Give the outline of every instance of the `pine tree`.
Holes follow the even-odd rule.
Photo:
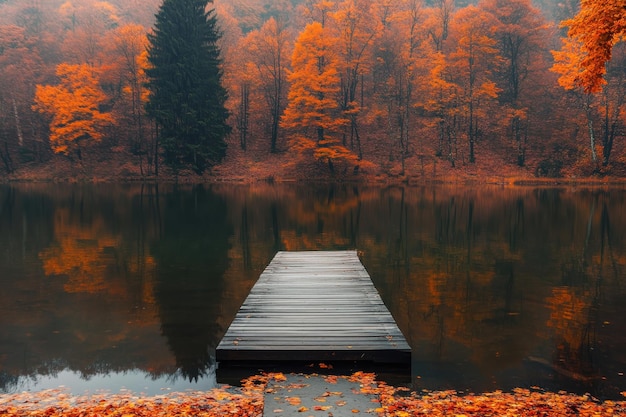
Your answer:
[[[157,14],[154,33],[149,35],[149,53],[148,86],[151,92],[147,107],[147,114],[155,120],[158,130],[158,138],[165,162],[176,171],[184,167],[190,167],[196,172],[201,174],[207,168],[221,161],[226,153],[225,137],[230,131],[227,121],[228,113],[225,107],[227,93],[222,84],[220,49],[217,44],[220,36],[217,27],[217,20],[213,9],[206,11],[208,0],[164,0]]]

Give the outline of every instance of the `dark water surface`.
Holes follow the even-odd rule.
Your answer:
[[[357,249],[378,290],[413,348],[413,389],[453,389],[476,392],[535,386],[553,390],[588,392],[600,398],[619,398],[626,385],[626,192],[622,189],[459,187],[384,188],[344,186],[272,186],[76,185],[26,184],[0,187],[0,393],[68,386],[75,393],[105,389],[116,392],[121,388],[154,394],[167,390],[205,389],[216,385],[213,351],[257,278],[277,250]]]

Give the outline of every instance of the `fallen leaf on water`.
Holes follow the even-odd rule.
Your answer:
[[[0,417],[67,417],[90,416],[113,417],[131,416],[142,417],[181,417],[186,416],[209,417],[258,417],[263,414],[264,394],[269,381],[287,377],[281,374],[263,374],[244,379],[240,388],[223,387],[204,392],[170,392],[154,396],[145,396],[127,391],[117,394],[71,395],[66,389],[10,394],[0,394]],[[504,415],[584,417],[626,416],[626,401],[609,400],[601,401],[590,395],[574,395],[563,391],[559,393],[551,392],[535,387],[531,390],[518,388],[508,392],[497,391],[478,394],[466,394],[453,391],[424,391],[398,394],[403,388],[390,386],[376,380],[373,374],[360,372],[349,376],[340,376],[335,378],[359,383],[380,400],[380,405],[366,411],[390,417],[427,416],[431,417],[454,416],[495,416]],[[306,417],[314,411],[323,411],[325,416],[332,417],[331,406],[321,404],[314,407],[310,413],[301,414]],[[348,404],[342,399],[334,403],[338,408]],[[297,410],[302,413],[309,411],[308,407],[300,406]],[[287,413],[280,408],[275,408],[274,414]],[[327,392],[320,398],[326,398],[336,393]],[[355,414],[363,412],[355,408],[351,410]],[[286,397],[278,397],[285,403]],[[620,393],[626,397],[626,390]]]
[[[286,400],[290,405],[295,406],[300,405],[301,403],[301,401],[300,397],[287,397]]]
[[[285,381],[287,380],[286,376],[282,373],[272,373],[274,374],[270,374],[271,378],[275,380],[276,381]]]
[[[332,375],[330,375],[325,377],[326,382],[333,384],[336,384],[338,380],[338,376]]]

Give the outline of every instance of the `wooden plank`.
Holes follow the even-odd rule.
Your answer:
[[[215,351],[218,362],[280,360],[368,360],[384,362],[410,363],[410,347],[380,297],[355,251],[313,251],[309,252],[278,252],[272,261],[263,272]]]

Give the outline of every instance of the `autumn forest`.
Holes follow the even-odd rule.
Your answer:
[[[581,45],[567,33],[577,26],[578,0],[217,0],[209,4],[219,29],[220,68],[227,116],[224,156],[205,170],[171,169],[161,139],[163,133],[150,114],[149,46],[161,0],[0,0],[0,180],[88,179],[93,180],[160,178],[267,180],[316,179],[421,181],[426,180],[530,178],[622,178],[626,176],[626,44],[610,41],[612,52],[596,71],[606,71],[602,81],[586,88],[580,82]]]

